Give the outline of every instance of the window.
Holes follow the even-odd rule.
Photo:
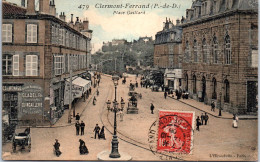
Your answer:
[[[37,43],[37,25],[35,24],[27,24],[27,43]]]
[[[213,87],[212,95],[212,99],[217,99],[217,95],[216,91],[217,87],[217,82],[215,78],[213,78],[212,81],[212,89]]]
[[[38,56],[36,55],[26,55],[26,76],[37,76],[38,74]]]
[[[217,39],[214,35],[213,42],[213,63],[218,63],[218,44]]]
[[[64,59],[63,55],[54,55],[54,71],[55,75],[59,75],[63,74],[64,70],[64,65],[63,67],[64,63]]]
[[[231,51],[230,38],[228,34],[225,38],[225,51],[224,49],[225,57],[224,55],[225,59],[224,57],[225,61],[225,64],[231,64]]]
[[[225,90],[224,93],[225,91],[224,96],[224,102],[225,102],[229,103],[230,99],[230,88],[229,81],[227,80],[224,81],[224,87],[225,85],[224,90]]]
[[[252,50],[251,57],[251,67],[256,67],[257,69],[258,65],[258,50]]]
[[[193,93],[196,94],[196,77],[197,76],[193,75]]]
[[[3,54],[2,61],[2,75],[12,75],[12,55],[6,54],[4,56]]]
[[[13,76],[19,76],[19,55],[14,55],[13,58]]]
[[[208,55],[207,48],[206,39],[204,38],[202,42],[202,46],[203,58],[203,62],[206,63],[207,63],[209,58],[207,57]]]
[[[189,43],[190,42],[186,41],[185,50],[185,61],[188,62],[189,62]]]
[[[198,62],[198,54],[197,51],[198,53],[197,48],[197,42],[198,41],[194,40],[194,48],[193,46],[194,52],[194,62]]]
[[[7,43],[11,43],[12,41],[12,24],[3,24],[2,27],[2,42]]]

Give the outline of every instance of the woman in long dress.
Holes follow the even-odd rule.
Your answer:
[[[84,154],[88,154],[89,152],[86,146],[84,141],[80,139],[79,142],[80,142],[79,151],[81,155]]]
[[[233,126],[234,128],[238,128],[238,117],[235,113],[233,116]]]
[[[103,139],[106,140],[104,131],[104,127],[103,125],[99,135],[99,139]]]

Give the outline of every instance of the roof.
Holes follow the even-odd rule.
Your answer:
[[[15,5],[7,2],[3,2],[2,5],[2,14],[5,15],[25,15],[26,13],[26,9]]]

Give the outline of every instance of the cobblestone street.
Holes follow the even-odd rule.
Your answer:
[[[142,88],[139,86],[135,91],[142,94],[142,99],[138,99],[139,114],[126,114],[126,107],[124,110],[124,116],[123,121],[117,120],[117,128],[119,140],[119,153],[122,151],[132,156],[132,160],[160,160],[159,156],[153,154],[150,150],[148,140],[148,132],[150,127],[158,117],[158,110],[172,110],[195,111],[195,117],[200,115],[205,112],[209,112],[209,124],[200,126],[200,131],[194,130],[193,151],[191,155],[181,155],[182,160],[190,160],[194,161],[199,160],[211,160],[215,161],[222,160],[248,161],[253,160],[257,160],[257,120],[253,119],[249,120],[239,120],[237,129],[232,127],[232,115],[222,111],[222,118],[218,118],[218,108],[215,113],[210,112],[210,107],[194,101],[190,99],[177,101],[169,96],[164,100],[163,92],[153,92],[148,88]],[[67,122],[67,109],[62,117],[53,127],[39,128],[31,128],[32,148],[31,153],[25,152],[11,153],[11,143],[3,145],[3,160],[93,160],[97,160],[97,154],[105,150],[111,150],[111,142],[113,129],[114,117],[113,112],[107,110],[106,100],[114,100],[115,92],[114,86],[110,76],[103,75],[98,89],[100,93],[98,97],[96,94],[96,89],[92,91],[90,98],[84,103],[81,99],[76,105],[76,112],[81,114],[80,120],[84,121],[86,125],[84,136],[76,136],[74,121],[70,126]],[[127,106],[128,98],[128,89],[130,81],[135,84],[136,80],[134,76],[128,76],[126,84],[122,85],[120,79],[117,91],[117,102],[122,96]],[[101,128],[104,124],[106,128],[105,132],[106,140],[94,139],[94,128],[97,123]],[[79,155],[79,139],[84,140],[89,151],[89,155]],[[62,156],[56,157],[53,152],[53,146],[56,138],[60,140]],[[152,102],[155,107],[155,113],[151,115],[150,106]],[[92,104],[92,98],[95,94],[97,102],[96,106]],[[140,85],[140,77],[137,80]]]

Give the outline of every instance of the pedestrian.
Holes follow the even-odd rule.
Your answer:
[[[205,111],[204,119],[205,121],[205,125],[207,125],[207,120],[208,122],[209,117]]]
[[[103,139],[106,140],[104,130],[104,126],[102,126],[102,128],[99,134],[99,139]]]
[[[136,88],[138,88],[138,82],[136,80]]]
[[[141,80],[140,83],[141,89],[143,86],[143,82]]]
[[[80,124],[81,131],[81,135],[84,135],[84,132],[85,124],[82,120]]]
[[[121,96],[121,102],[124,102],[124,100]]]
[[[164,95],[165,100],[167,96],[167,92],[165,90]]]
[[[98,82],[98,86],[99,86],[100,80],[99,78]]]
[[[93,105],[96,105],[96,97],[94,95],[93,101]]]
[[[78,112],[76,116],[75,115],[76,121],[79,121],[80,120],[80,116]]]
[[[211,111],[214,111],[215,113],[215,104],[212,100],[211,107]]]
[[[97,123],[93,131],[94,133],[95,131],[95,140],[97,135],[99,138],[99,135],[100,128]]]
[[[60,150],[60,142],[59,144],[58,139],[55,139],[55,142],[53,146],[54,146],[56,156],[59,157],[62,153]]]
[[[154,107],[154,106],[151,102],[150,110],[151,108],[151,114],[155,114],[153,113]]]
[[[86,146],[84,141],[81,139],[79,139],[80,144],[79,149],[79,151],[81,155],[84,154],[88,154],[89,152]]]
[[[205,119],[205,117],[203,113],[201,115],[201,124],[202,126]]]
[[[235,114],[233,114],[233,125],[232,123],[233,127],[234,128],[238,128],[238,120],[239,120],[237,115]]]
[[[75,124],[76,130],[76,135],[79,135],[80,125],[79,121],[78,120]]]
[[[99,90],[97,88],[97,96],[99,96]]]
[[[121,121],[123,121],[123,117],[124,115],[123,111],[121,111],[119,112],[120,120]]]
[[[196,127],[197,125],[196,130],[199,131],[199,127],[201,123],[200,120],[199,116],[197,116],[196,123]]]

